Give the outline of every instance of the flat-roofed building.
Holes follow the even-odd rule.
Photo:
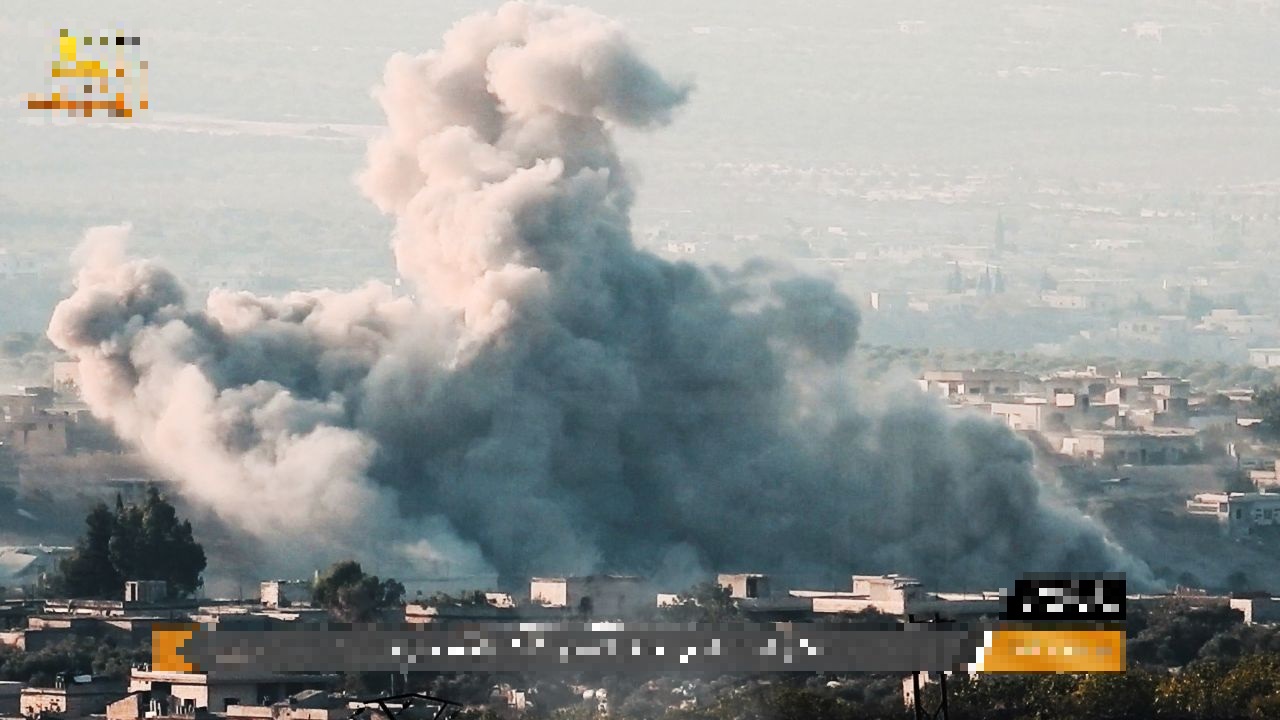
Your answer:
[[[636,576],[596,575],[555,578],[533,578],[530,584],[530,598],[532,603],[546,607],[563,608],[588,615],[609,617],[626,615],[652,606],[653,598],[644,579]]]
[[[303,580],[273,580],[261,582],[260,587],[260,601],[264,607],[273,608],[284,608],[298,606],[309,606],[312,602],[313,586],[311,582]]]
[[[28,687],[21,690],[19,711],[23,716],[32,717],[44,714],[51,714],[66,718],[80,718],[103,712],[108,704],[124,692],[124,684],[121,680],[97,678],[86,676],[69,677],[59,676],[52,687]]]
[[[921,389],[928,393],[959,402],[981,402],[990,397],[1005,397],[1030,391],[1040,386],[1039,379],[1020,372],[994,369],[969,369],[967,370],[930,370],[924,372],[919,382]]]
[[[737,574],[718,574],[716,583],[721,587],[729,590],[731,598],[740,599],[749,599],[768,598],[772,594],[768,575],[750,573],[741,573]]]
[[[275,702],[307,689],[333,689],[340,679],[334,674],[271,673],[182,672],[156,671],[144,666],[131,670],[128,692],[149,692],[155,697],[172,697],[193,702],[195,708],[206,708],[214,712],[223,712],[231,705],[258,705]]]

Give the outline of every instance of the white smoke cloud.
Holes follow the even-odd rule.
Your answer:
[[[516,2],[458,23],[437,53],[392,58],[376,95],[387,115],[387,130],[371,143],[360,189],[396,222],[393,245],[398,270],[416,292],[410,300],[375,282],[351,294],[320,291],[275,298],[215,291],[201,309],[190,309],[176,279],[161,267],[122,255],[123,228],[96,229],[87,238],[74,294],[57,307],[48,332],[54,343],[81,360],[85,396],[93,410],[226,521],[274,545],[285,562],[344,550],[369,556],[391,542],[403,545],[405,561],[447,558],[458,567],[491,567],[508,576],[621,569],[684,578],[698,570],[748,568],[807,578],[852,571],[904,571],[938,582],[1001,583],[1020,570],[1144,570],[1084,520],[1050,508],[1040,496],[1028,445],[992,421],[949,419],[932,400],[909,396],[876,414],[861,412],[848,365],[859,322],[853,304],[827,284],[762,263],[712,272],[661,260],[634,247],[628,222],[633,193],[609,133],[615,126],[656,127],[666,123],[690,91],[667,81],[641,59],[617,25],[586,10]]]

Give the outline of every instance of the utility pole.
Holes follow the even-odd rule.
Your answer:
[[[947,674],[944,670],[939,675],[939,682],[941,698],[939,705],[930,711],[923,707],[923,700],[921,696],[920,671],[916,671],[912,673],[913,689],[913,707],[915,720],[949,720]],[[943,619],[939,613],[935,613],[933,618],[925,620],[917,620],[914,615],[908,615],[908,622],[913,623],[921,622],[933,625],[948,625],[955,621],[948,619]]]

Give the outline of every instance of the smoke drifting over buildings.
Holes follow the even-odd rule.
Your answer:
[[[81,252],[75,293],[57,307],[49,329],[51,340],[81,361],[83,393],[93,409],[200,501],[263,542],[278,564],[313,562],[343,550],[366,556],[397,546],[408,559],[448,558],[457,565],[513,575],[619,569],[684,579],[699,570],[740,568],[811,577],[832,569],[909,572],[938,583],[1001,583],[1023,570],[1127,570],[1136,581],[1147,573],[1086,520],[1047,505],[1032,474],[1030,447],[998,424],[950,417],[925,397],[905,397],[874,413],[861,408],[848,366],[859,328],[854,305],[830,286],[763,263],[712,272],[637,251],[628,229],[633,190],[610,136],[611,127],[660,127],[685,100],[689,89],[667,81],[639,57],[617,25],[585,10],[512,3],[457,24],[438,53],[392,57],[377,96],[387,114],[388,130],[372,143],[360,188],[397,221],[393,244],[398,270],[415,295],[405,298],[378,282],[352,293],[300,292],[277,298],[214,290],[200,310],[190,306],[177,278],[160,266],[124,256],[125,228],[95,228]]]

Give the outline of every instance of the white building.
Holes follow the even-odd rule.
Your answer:
[[[983,402],[985,398],[996,397],[1006,397],[1039,388],[1040,380],[1024,373],[1004,370],[980,369],[967,369],[965,370],[931,370],[924,372],[918,383],[924,392],[955,401],[964,402]]]
[[[1148,431],[1106,431],[1079,432],[1062,440],[1062,452],[1070,456],[1105,463],[1146,465],[1159,464],[1177,464],[1185,461],[1196,452],[1198,446],[1194,431],[1170,428],[1154,428]]]
[[[284,608],[296,606],[310,606],[312,599],[312,583],[304,580],[273,580],[260,583],[260,601],[263,606],[269,608]]]
[[[633,576],[597,575],[553,578],[532,578],[530,586],[530,598],[533,603],[545,607],[562,608],[597,616],[622,616],[651,605],[653,595],[649,593],[645,579]]]
[[[1280,367],[1280,348],[1251,348],[1249,351],[1249,363],[1256,367],[1266,369]]]
[[[1248,534],[1254,527],[1280,525],[1280,493],[1199,493],[1186,502],[1187,513],[1194,515],[1212,516],[1217,519],[1231,536]]]
[[[949,618],[965,616],[994,616],[1000,612],[1003,601],[999,592],[962,593],[926,592],[918,580],[904,576],[891,574],[887,575],[852,575],[852,592],[839,592],[792,590],[790,596],[811,600],[813,614],[854,614],[866,611],[873,611],[901,617],[915,616],[928,616],[937,613]]]
[[[739,599],[750,599],[767,598],[772,595],[768,575],[750,573],[741,573],[739,574],[718,574],[717,583],[720,587],[728,589],[732,598]]]
[[[1268,597],[1261,597],[1257,598],[1230,598],[1230,607],[1243,613],[1245,624],[1271,624],[1280,622],[1280,598]]]

